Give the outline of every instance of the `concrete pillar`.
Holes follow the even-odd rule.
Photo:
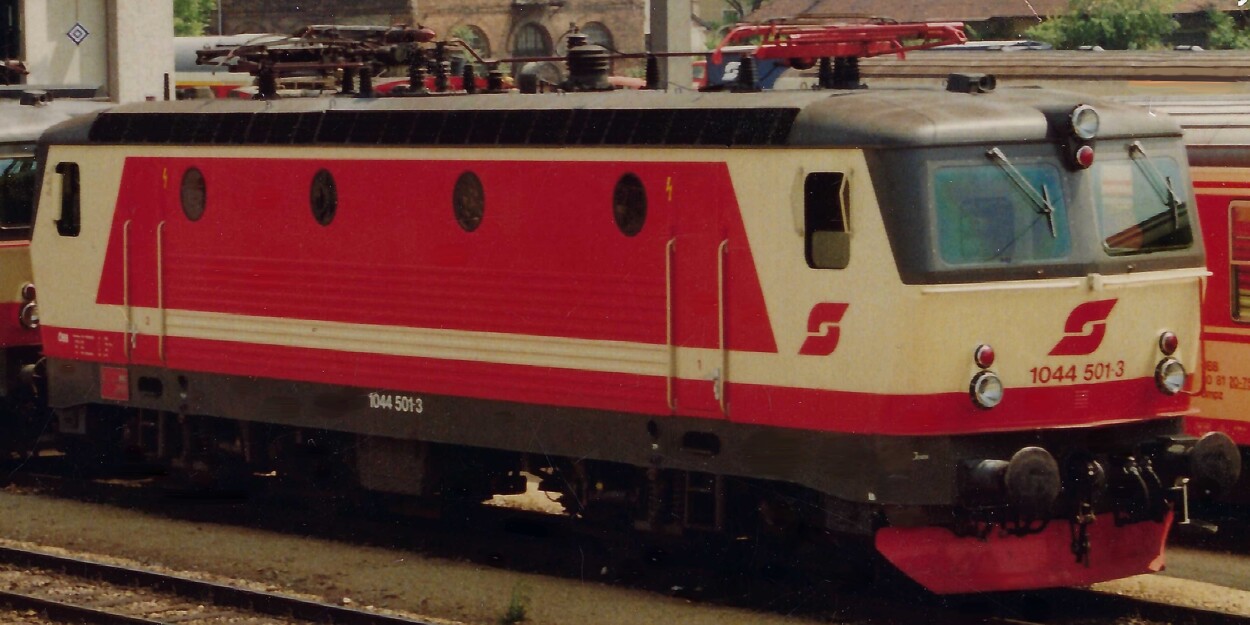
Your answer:
[[[165,75],[169,76],[172,82],[174,69],[173,18],[172,2],[155,2],[151,0],[108,0],[109,43],[109,98],[118,102],[141,101],[148,97],[163,99]]]
[[[692,52],[692,39],[691,0],[650,0],[649,18],[650,22],[649,51],[657,53],[664,52]],[[679,87],[689,89],[693,81],[692,64],[694,57],[682,57],[660,58],[660,75],[669,90]]]

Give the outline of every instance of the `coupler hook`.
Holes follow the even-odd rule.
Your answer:
[[[1070,548],[1075,558],[1076,563],[1089,567],[1090,543],[1088,535],[1088,528],[1096,519],[1091,502],[1082,502],[1077,514],[1071,523],[1071,531],[1072,539]]]

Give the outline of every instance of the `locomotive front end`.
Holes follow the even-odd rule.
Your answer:
[[[906,343],[923,346],[898,364],[913,388],[964,388],[963,407],[937,416],[904,405],[878,423],[913,419],[908,435],[925,434],[937,450],[912,456],[941,456],[947,464],[939,477],[907,470],[913,503],[936,491],[935,506],[886,506],[875,540],[879,550],[904,572],[935,592],[963,592],[1083,584],[1162,569],[1165,536],[1174,519],[1188,523],[1188,501],[1232,488],[1240,473],[1240,456],[1229,437],[1217,432],[1195,439],[1180,429],[1200,368],[1198,303],[1206,272],[1180,132],[1166,120],[1129,107],[1085,102],[1073,95],[1041,92],[1025,100],[1009,93],[974,95],[965,112],[949,105],[931,117],[928,140],[944,144],[909,150],[879,149],[868,157],[891,243],[905,287],[902,296],[918,321],[903,331]],[[998,120],[983,126],[968,124],[967,114]]]

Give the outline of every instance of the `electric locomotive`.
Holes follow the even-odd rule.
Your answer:
[[[403,97],[370,97],[367,71],[355,98],[145,103],[124,106],[49,131],[33,246],[51,402],[71,449],[121,449],[172,465],[341,479],[367,491],[476,501],[524,490],[527,471],[577,516],[661,532],[862,537],[903,572],[936,593],[955,593],[1082,584],[1161,569],[1166,532],[1188,495],[1228,488],[1241,470],[1235,446],[1225,435],[1185,436],[1180,421],[1191,409],[1187,380],[1199,361],[1199,291],[1207,275],[1180,130],[1171,120],[1134,107],[1056,91],[995,89],[992,77],[954,75],[945,89],[858,89],[857,57],[900,50],[904,40],[960,41],[958,25],[771,25],[754,56],[821,66],[820,90],[754,91],[748,57],[735,88],[717,92],[645,90],[611,91],[604,48],[570,42],[568,80],[558,94],[505,93],[493,71],[487,94],[410,91]],[[272,93],[275,56],[262,58],[262,97]],[[431,52],[422,41],[410,43],[409,59]]]

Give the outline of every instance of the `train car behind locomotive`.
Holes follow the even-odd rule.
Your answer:
[[[78,88],[42,88],[20,85],[0,88],[0,403],[8,414],[16,417],[0,420],[7,451],[30,452],[30,429],[42,427],[41,414],[35,414],[29,376],[23,376],[22,368],[35,365],[39,358],[38,310],[34,302],[35,297],[29,247],[40,172],[36,152],[36,141],[44,130],[71,117],[105,108],[109,103],[82,98],[93,90]],[[65,100],[56,96],[71,96]]]
[[[1241,448],[1244,457],[1250,446],[1250,333],[1245,324],[1250,321],[1250,204],[1250,98],[1236,95],[1206,95],[1202,96],[1140,97],[1129,100],[1156,112],[1167,113],[1183,126],[1208,257],[1211,276],[1203,297],[1202,320],[1203,376],[1194,402],[1199,414],[1187,421],[1189,429],[1198,435],[1215,430],[1227,432]],[[1245,501],[1244,492],[1238,489],[1235,499]]]
[[[905,573],[937,593],[1081,584],[1160,569],[1174,502],[1187,493],[1228,487],[1241,467],[1227,436],[1184,437],[1187,368],[1198,364],[1199,290],[1206,273],[1179,128],[1143,109],[1046,90],[995,90],[990,79],[956,75],[947,91],[851,89],[751,93],[747,70],[739,92],[606,91],[601,47],[573,45],[565,94],[414,94],[409,97],[149,103],[126,106],[50,131],[34,244],[51,400],[72,449],[115,446],[178,466],[230,466],[291,476],[334,473],[367,490],[479,500],[524,488],[523,470],[538,474],[572,514],[592,519],[627,519],[642,530],[758,534],[806,529],[806,536],[863,536]],[[874,48],[822,24],[818,44],[799,48],[807,30],[786,38],[788,55],[834,57],[826,86],[854,86],[854,51]],[[899,38],[953,29],[952,25],[855,28],[853,37]]]

